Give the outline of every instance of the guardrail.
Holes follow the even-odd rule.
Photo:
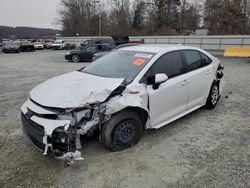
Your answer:
[[[213,36],[131,36],[129,37],[131,41],[139,40],[144,39],[145,43],[148,44],[179,44],[198,47],[207,50],[221,51],[228,47],[250,47],[250,35],[239,35],[221,36],[215,35]],[[89,37],[59,37],[56,39],[61,39],[71,44],[78,44],[78,45],[86,40],[91,38],[95,38],[97,36],[91,36]],[[99,37],[102,38],[104,37]]]

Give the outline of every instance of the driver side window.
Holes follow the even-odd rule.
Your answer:
[[[163,73],[167,75],[169,79],[170,79],[177,76],[182,74],[184,71],[184,67],[182,61],[181,53],[179,51],[176,51],[172,52],[165,54],[162,56],[156,61],[145,75],[144,78],[148,84],[152,84],[155,75],[161,73]]]

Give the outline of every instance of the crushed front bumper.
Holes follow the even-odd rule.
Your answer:
[[[42,151],[44,155],[49,155],[49,156],[63,159],[63,156],[69,156],[71,153],[72,155],[76,152],[75,143],[69,140],[67,132],[70,126],[70,120],[65,120],[49,119],[45,117],[54,117],[55,113],[36,104],[30,100],[26,101],[21,109],[21,119],[23,126],[23,130],[25,134],[29,139],[38,149]],[[61,142],[61,139],[63,139],[64,143]],[[60,133],[56,132],[60,129]],[[63,135],[61,138],[59,134]],[[78,154],[79,157],[79,153]]]
[[[44,129],[43,127],[37,124],[29,119],[22,113],[21,114],[21,119],[23,126],[23,130],[25,134],[29,139],[37,148],[43,152],[44,152],[45,148],[45,144],[43,142],[43,138],[45,134]]]

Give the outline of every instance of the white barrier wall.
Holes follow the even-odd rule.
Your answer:
[[[206,50],[216,50],[221,51],[225,49],[227,47],[250,47],[250,35],[241,35],[225,36],[221,36],[215,35],[213,36],[131,36],[129,37],[131,41],[134,41],[144,39],[145,43],[148,44],[180,44],[192,46],[199,47]],[[57,39],[61,39],[71,44],[75,44],[79,45],[86,40],[92,38],[96,38],[96,36],[91,36],[89,37],[57,37]],[[103,36],[104,37],[99,37],[101,38],[105,37]]]

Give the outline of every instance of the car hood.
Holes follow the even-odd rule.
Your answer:
[[[92,75],[84,73],[77,71],[75,71],[70,73],[66,74],[50,79],[39,85],[30,92],[30,98],[37,103],[43,106],[49,107],[60,108],[67,108],[71,109],[74,108],[78,108],[86,106],[87,104],[91,104],[100,102],[104,102],[116,88],[120,86],[124,80],[123,78],[106,78]]]

